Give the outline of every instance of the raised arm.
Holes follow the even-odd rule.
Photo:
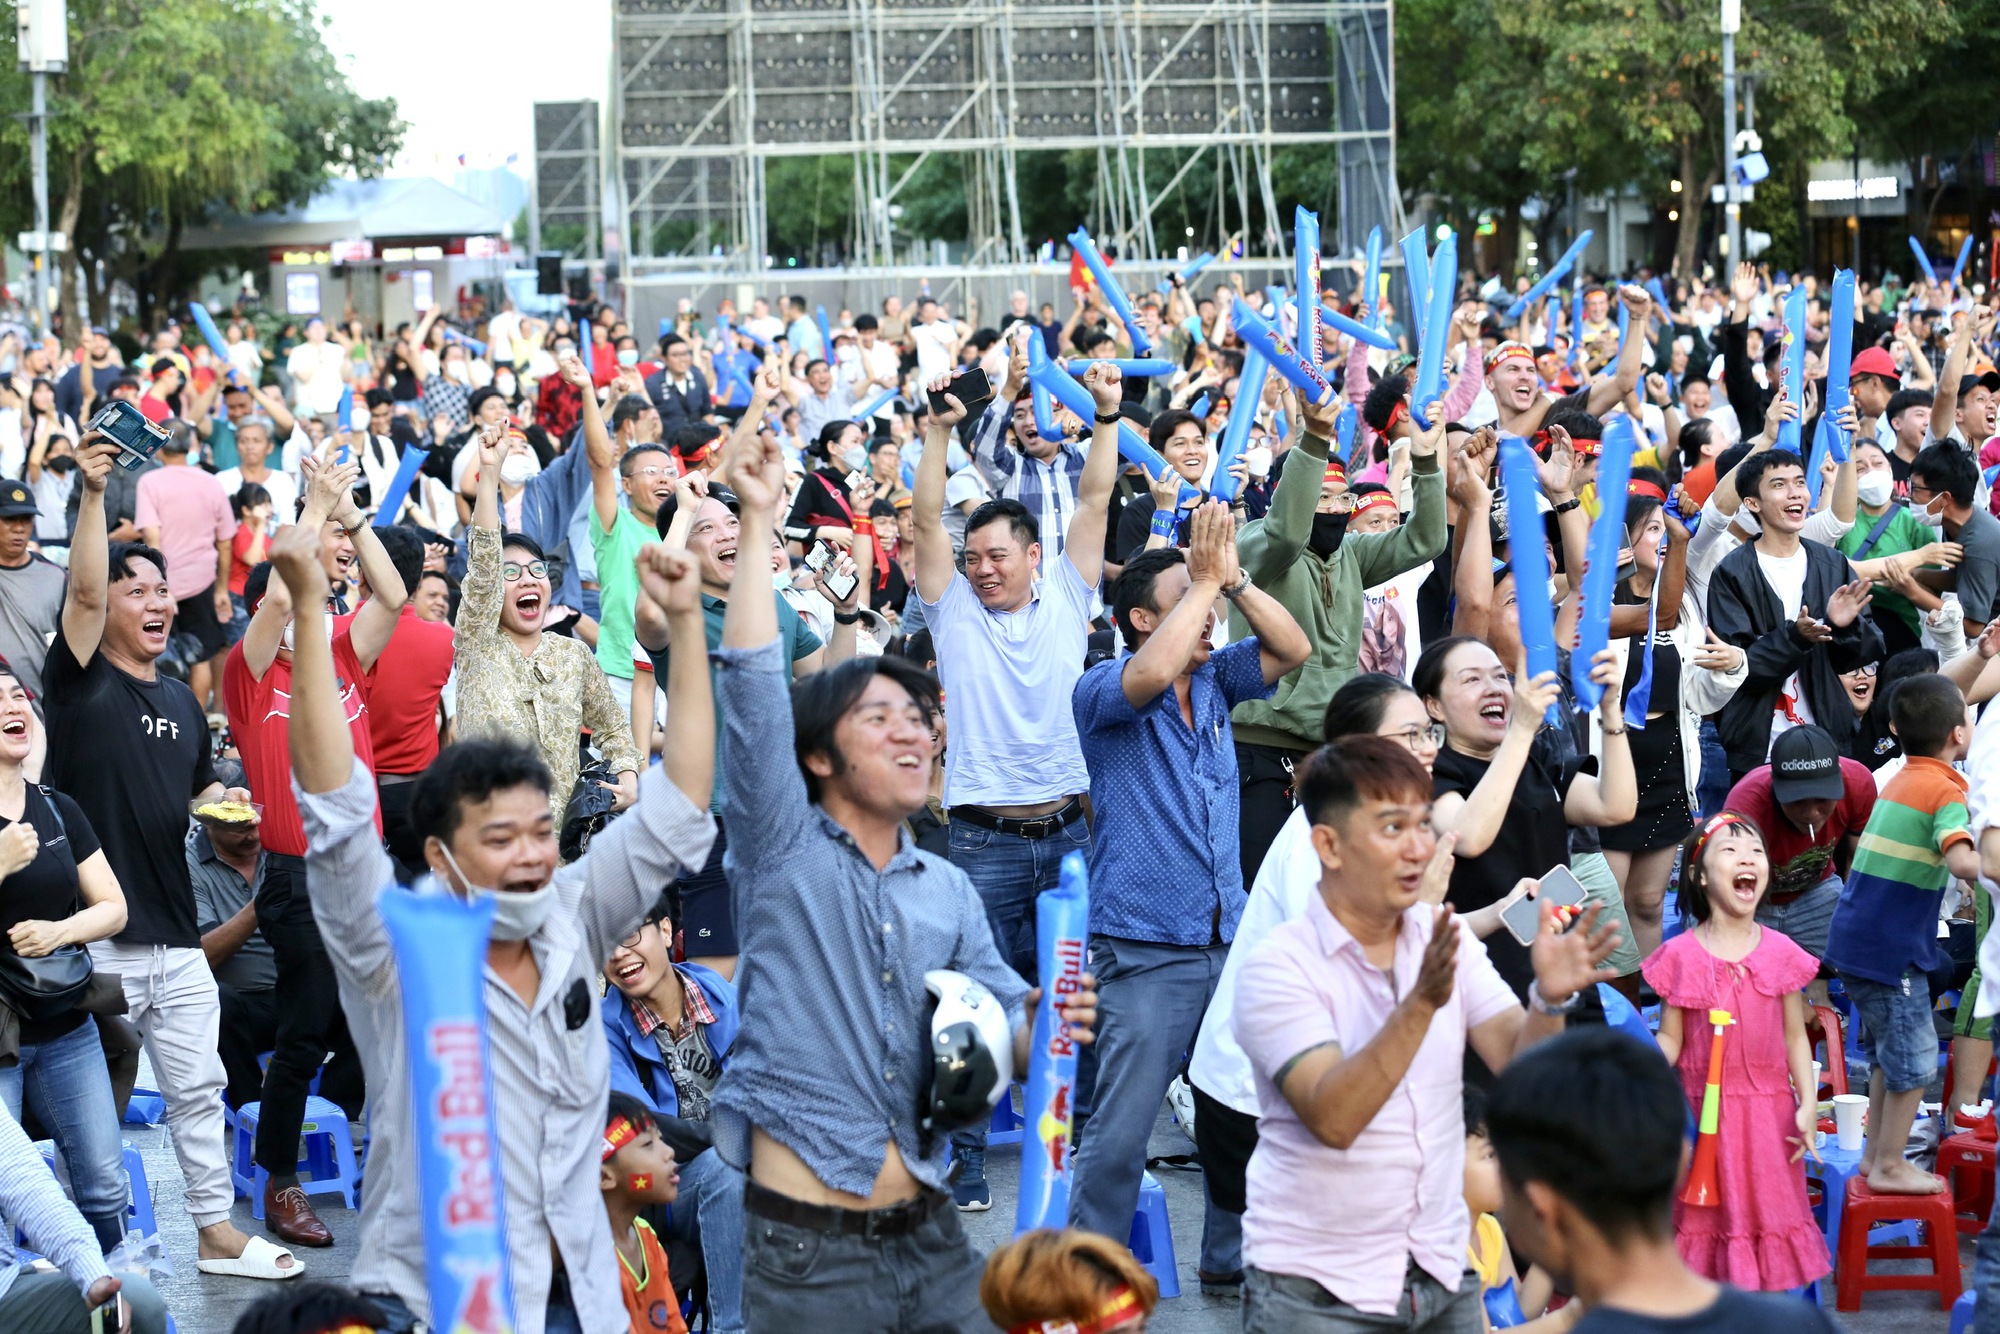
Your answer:
[[[1528,760],[1531,747],[1548,708],[1560,695],[1554,672],[1532,677],[1518,670],[1508,728],[1484,775],[1470,794],[1446,793],[1439,796],[1432,807],[1432,826],[1440,833],[1456,833],[1458,856],[1479,856],[1489,849],[1498,836],[1516,786]]]
[[[668,664],[666,687],[668,699],[666,744],[662,747],[662,766],[667,776],[697,808],[707,809],[713,789],[716,721],[706,652],[673,653]],[[640,603],[648,603],[666,620],[670,638],[684,645],[706,645],[698,562],[684,551],[673,551],[660,542],[642,546],[636,558]],[[769,609],[775,634],[775,601],[767,591],[762,601]],[[760,563],[748,559],[740,564],[753,569]],[[747,602],[760,602],[756,596],[746,596]],[[784,475],[779,454],[779,478]]]
[[[754,438],[746,447],[733,451],[726,480],[740,500],[740,533],[746,537],[773,532],[784,486],[783,452],[776,442]],[[738,559],[732,577],[724,625],[723,646],[732,649],[757,648],[778,639],[776,603],[766,560]],[[702,642],[682,635],[676,627],[674,637],[685,643]],[[670,692],[669,726],[672,730],[672,696]],[[676,655],[677,662],[697,655]],[[932,451],[927,448],[924,459],[929,462]]]
[[[1083,380],[1095,400],[1097,417],[1083,471],[1077,483],[1076,508],[1065,537],[1063,555],[1089,587],[1096,588],[1102,579],[1109,503],[1120,466],[1117,415],[1122,397],[1121,372],[1114,366],[1101,362],[1090,367]]]
[[[1186,558],[1190,585],[1172,609],[1159,619],[1144,643],[1124,661],[1119,681],[1127,702],[1135,709],[1144,708],[1169,688],[1188,664],[1205,633],[1209,614],[1225,585],[1225,577],[1233,583],[1236,565],[1233,536],[1233,519],[1223,502],[1208,500],[1191,515],[1191,539]]]
[[[105,510],[105,493],[110,473],[119,454],[119,446],[94,432],[76,453],[82,489],[70,553],[69,579],[62,610],[62,637],[78,666],[87,666],[100,645],[107,608],[109,572],[108,535]]]
[[[566,383],[579,390],[580,398],[579,418],[591,473],[593,510],[598,530],[608,534],[617,522],[619,509],[619,460],[616,447],[605,425],[588,370],[575,355],[561,358],[558,370]]]
[[[1310,537],[1339,407],[1337,403],[1318,405],[1302,404],[1303,436],[1290,452],[1264,518],[1249,525],[1239,540],[1240,561],[1255,581],[1273,582],[1301,556]]]
[[[917,593],[926,604],[935,604],[943,598],[956,572],[951,542],[943,524],[943,514],[948,452],[954,427],[967,415],[964,406],[955,396],[946,394],[947,411],[932,413],[927,421],[925,442],[914,481],[912,504],[916,557]],[[940,377],[929,386],[933,392],[943,392],[949,377]]]
[[[347,785],[355,770],[351,736],[339,695],[325,617],[310,614],[296,617],[293,632],[293,669],[289,739],[294,778],[304,792],[315,794],[331,793]],[[270,544],[274,572],[282,579],[294,605],[303,608],[324,607],[328,593],[327,577],[319,562],[320,530],[300,524],[284,528]]]
[[[1588,411],[1601,416],[1632,392],[1640,382],[1645,338],[1629,332],[1612,376],[1593,385],[1587,400]],[[1630,310],[1630,327],[1643,330],[1651,308],[1651,297],[1643,287],[1629,284],[1619,287],[1619,300]]]

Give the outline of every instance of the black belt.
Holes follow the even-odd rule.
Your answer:
[[[948,811],[950,819],[990,830],[1033,840],[1045,839],[1083,818],[1084,808],[1081,797],[1072,797],[1058,810],[1039,816],[1022,818],[1000,815],[978,806],[955,806]]]
[[[950,1205],[950,1197],[942,1192],[926,1191],[905,1202],[879,1209],[857,1210],[808,1203],[766,1188],[752,1179],[745,1183],[744,1207],[748,1214],[830,1235],[849,1235],[872,1239],[907,1235]]]
[[[386,786],[413,782],[422,777],[422,773],[410,774],[377,773],[378,786]]]

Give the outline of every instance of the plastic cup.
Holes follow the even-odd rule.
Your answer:
[[[1812,1085],[1811,1089],[1804,1091],[1807,1099],[1817,1102],[1818,1097],[1818,1091],[1821,1086],[1823,1074],[1822,1063],[1818,1061],[1812,1061]]]
[[[1867,1096],[1854,1094],[1840,1094],[1833,1097],[1837,1147],[1844,1151],[1859,1151],[1863,1146],[1863,1121],[1868,1102]]]

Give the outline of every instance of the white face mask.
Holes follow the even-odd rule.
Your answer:
[[[1927,506],[1923,507],[1912,504],[1909,509],[1912,517],[1928,528],[1936,530],[1942,530],[1944,523],[1944,516],[1941,509],[1937,512],[1930,511]]]
[[[788,569],[774,571],[773,580],[775,588],[780,591],[789,590],[792,586],[792,572]]]
[[[868,458],[866,447],[858,445],[846,451],[843,456],[843,460],[850,471],[866,469]]]
[[[1861,477],[1857,482],[1857,496],[1861,503],[1872,508],[1885,505],[1891,497],[1894,480],[1888,471],[1876,471]]]
[[[445,365],[444,370],[446,377],[460,383],[466,383],[469,378],[469,371],[464,361],[454,361]]]
[[[500,893],[489,888],[471,885],[449,849],[441,846],[445,857],[464,888],[464,897],[472,901],[487,899],[494,903],[494,912],[491,939],[516,943],[529,938],[546,922],[556,904],[554,880],[537,890]],[[426,876],[432,890],[450,892],[435,876]]]
[[[503,483],[512,486],[521,486],[540,473],[540,465],[538,459],[531,453],[527,453],[517,450],[509,455],[501,467],[500,476]]]
[[[504,397],[509,399],[513,397],[517,387],[516,379],[511,375],[501,375],[495,377],[494,386]]]
[[[294,648],[294,635],[295,617],[294,620],[288,620],[283,629],[281,637],[281,647],[288,652]],[[335,615],[330,611],[323,613],[327,636],[330,642],[334,633]]]

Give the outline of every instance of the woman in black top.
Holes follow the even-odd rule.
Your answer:
[[[27,781],[24,770],[32,742],[33,715],[26,690],[0,663],[0,933],[0,952],[28,959],[46,956],[59,947],[107,939],[125,928],[126,906],[120,887],[84,813],[69,797]],[[90,1013],[71,1007],[53,1015],[20,1015],[18,1062],[0,1068],[0,1095],[17,1121],[25,1101],[52,1135],[68,1165],[77,1204],[107,1252],[124,1237],[128,1199],[116,1105],[97,1027]]]
[[[1456,833],[1455,864],[1446,901],[1460,911],[1473,911],[1509,896],[1523,879],[1534,879],[1569,861],[1568,827],[1570,823],[1604,826],[1629,820],[1636,796],[1612,653],[1599,654],[1592,677],[1606,686],[1600,708],[1605,739],[1604,775],[1588,774],[1589,756],[1553,761],[1534,744],[1544,715],[1560,694],[1553,673],[1517,682],[1486,643],[1462,635],[1427,644],[1413,672],[1413,685],[1434,719],[1444,724],[1446,740],[1434,763],[1433,825],[1439,833]],[[1523,997],[1533,975],[1528,948],[1503,929],[1486,938],[1487,953],[1503,978]],[[1482,783],[1490,772],[1519,775],[1511,785]]]

